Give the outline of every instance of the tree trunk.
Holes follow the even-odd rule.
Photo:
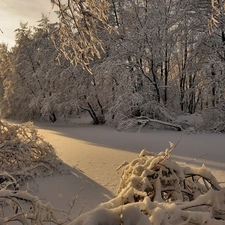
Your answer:
[[[166,43],[165,56],[165,62],[164,77],[164,86],[165,84],[164,91],[164,104],[168,103],[167,102],[167,97],[168,99],[167,94],[168,89],[167,87],[168,83],[169,69],[168,54],[167,44]]]
[[[151,65],[149,66],[151,66],[151,70],[153,78],[153,84],[155,89],[156,95],[156,100],[160,103],[161,100],[160,93],[158,85],[158,80],[157,76],[154,66],[153,58],[151,61]]]
[[[216,90],[215,75],[216,75],[215,70],[215,66],[213,63],[211,66],[211,72],[212,86],[212,90],[211,88],[212,94],[212,107],[214,108],[216,104]]]
[[[49,116],[50,121],[54,123],[54,121],[55,123],[57,119],[55,113],[53,112],[51,112]]]
[[[101,104],[99,100],[99,99],[95,98],[97,99],[97,104],[100,108],[101,113],[99,114],[94,108],[89,101],[87,101],[87,97],[85,95],[84,98],[87,102],[85,103],[87,103],[88,108],[84,107],[80,105],[80,108],[88,112],[93,120],[93,124],[95,125],[104,124],[105,122],[105,118],[102,105]]]

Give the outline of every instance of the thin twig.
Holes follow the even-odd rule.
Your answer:
[[[209,154],[207,153],[204,154],[199,156],[188,161],[183,164],[185,166],[190,163],[204,157],[205,156]]]
[[[79,196],[80,193],[82,193],[80,192],[84,190],[83,186],[77,194],[75,198],[73,198],[71,206],[69,211],[68,212],[68,216],[70,214],[72,209],[74,206],[76,201]]]

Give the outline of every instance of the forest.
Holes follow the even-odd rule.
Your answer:
[[[190,0],[185,1],[171,0],[156,1],[152,0],[145,1],[127,0],[111,0],[108,9],[107,25],[97,19],[88,24],[89,12],[83,12],[84,19],[80,22],[88,28],[85,33],[82,29],[68,28],[72,18],[64,16],[64,27],[59,23],[50,23],[45,15],[40,18],[39,25],[35,27],[31,27],[26,23],[21,22],[20,27],[15,31],[16,43],[10,50],[5,43],[0,44],[0,117],[26,121],[35,120],[45,120],[54,122],[62,118],[66,121],[73,117],[80,117],[85,113],[91,116],[94,124],[109,124],[119,129],[127,130],[147,126],[151,128],[159,127],[162,123],[180,129],[188,128],[189,124],[182,124],[177,121],[177,115],[193,114],[197,113],[202,116],[202,123],[195,127],[196,130],[224,131],[225,89],[225,26],[223,1],[218,1],[213,11],[211,2],[207,0],[198,1]],[[63,43],[62,38],[73,36],[73,40],[68,38]],[[58,11],[59,16],[63,13]],[[92,25],[94,30],[90,29]]]

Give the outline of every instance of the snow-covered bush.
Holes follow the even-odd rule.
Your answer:
[[[130,131],[131,130],[135,131],[140,130],[144,127],[151,129],[169,129],[173,128],[178,129],[178,125],[176,123],[173,115],[164,105],[153,100],[151,95],[145,99],[143,97],[140,93],[133,93],[128,91],[121,96],[117,96],[117,99],[111,107],[109,111],[112,115],[114,115],[113,119],[109,120],[110,124],[114,126],[118,130],[126,130]]]
[[[32,123],[28,123],[19,125],[9,123],[0,120],[0,166],[1,164],[0,173],[0,224],[7,224],[13,221],[18,221],[22,224],[26,225],[31,224],[42,224],[45,222],[53,222],[59,224],[63,223],[62,221],[57,219],[55,215],[54,210],[50,203],[44,204],[39,200],[39,198],[30,194],[26,191],[19,190],[21,183],[30,179],[34,179],[37,175],[44,176],[49,175],[56,171],[60,171],[60,167],[61,161],[57,156],[53,147],[48,143],[44,141],[42,137],[40,137]]]
[[[16,186],[16,182],[21,182],[29,178],[33,178],[39,175],[47,175],[52,174],[54,170],[59,170],[61,161],[56,154],[54,149],[48,142],[44,141],[42,137],[38,135],[38,132],[35,128],[31,122],[27,123],[21,125],[13,124],[0,120],[0,163],[1,167],[0,172],[0,185],[6,184],[9,180],[13,181]]]
[[[225,224],[225,189],[221,187],[216,179],[209,170],[204,167],[198,168],[189,167],[178,163],[171,159],[171,153],[175,146],[171,142],[170,148],[158,154],[153,153],[143,149],[138,158],[134,159],[131,163],[123,163],[118,169],[124,167],[120,183],[117,197],[99,205],[96,209],[80,216],[69,224],[72,225],[97,225],[101,224],[114,225],[161,225],[202,224],[219,225]]]

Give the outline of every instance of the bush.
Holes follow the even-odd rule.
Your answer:
[[[2,186],[5,181],[9,179],[11,180],[10,176],[14,178],[18,182],[40,175],[44,176],[52,174],[55,171],[59,169],[61,162],[56,153],[53,147],[39,136],[37,131],[31,122],[20,125],[13,124],[5,122],[0,120],[0,162],[2,174],[0,177],[0,183]],[[6,173],[8,174],[6,177]]]

